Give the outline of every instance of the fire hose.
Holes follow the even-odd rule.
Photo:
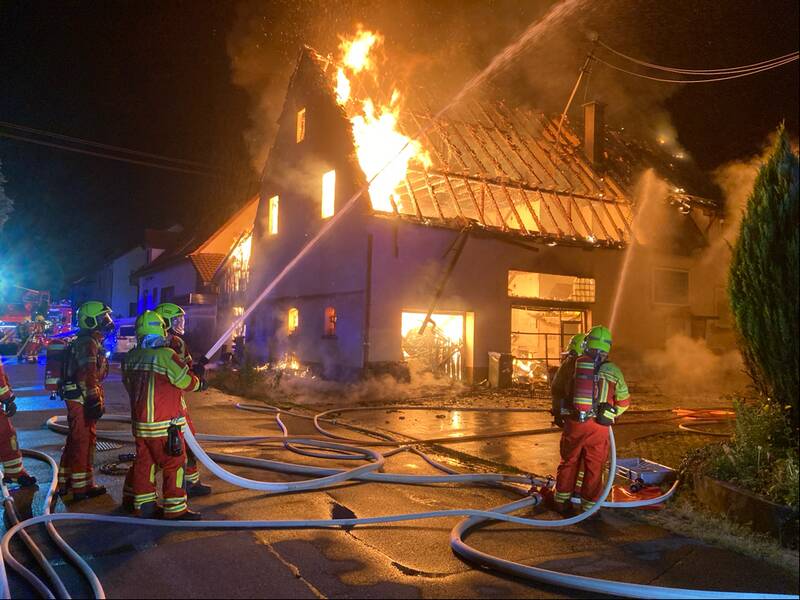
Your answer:
[[[52,524],[56,521],[86,521],[161,527],[199,529],[247,529],[336,528],[424,519],[460,516],[469,518],[457,525],[451,532],[451,549],[466,560],[529,579],[572,588],[588,592],[646,598],[789,598],[794,596],[737,593],[668,588],[604,580],[567,574],[519,564],[485,554],[469,546],[464,539],[474,527],[489,520],[502,521],[537,527],[561,527],[573,525],[589,517],[601,507],[622,504],[626,507],[641,506],[663,502],[674,493],[677,483],[666,493],[657,498],[630,503],[609,503],[605,501],[613,484],[613,477],[608,477],[600,501],[591,509],[574,517],[552,521],[517,517],[506,513],[537,505],[541,499],[538,494],[489,510],[459,509],[387,516],[321,520],[231,521],[206,521],[202,522],[170,521],[78,513],[45,514],[14,525],[2,539],[2,554],[13,569],[23,568],[10,554],[10,542],[14,536],[39,523],[48,524],[50,535],[57,534]],[[284,486],[296,484],[303,489],[320,489],[351,479],[424,484],[438,482],[467,482],[479,484],[500,484],[507,481],[520,482],[528,478],[498,474],[457,474],[419,451],[395,441],[396,450],[382,454],[351,444],[290,437],[278,414],[283,436],[247,436],[246,440],[279,440],[284,443],[360,455],[364,459],[373,459],[366,465],[349,470],[329,469],[259,459],[206,453],[190,431],[185,432],[186,443],[201,463],[222,479],[239,486],[262,491],[284,491]],[[441,476],[415,476],[376,472],[387,455],[405,450],[414,451],[435,467],[446,472]],[[272,470],[291,470],[321,477],[312,481],[271,483],[247,479],[229,472],[218,465],[223,459],[227,462]],[[74,550],[60,545],[88,579],[96,596],[105,597],[102,586],[94,573]],[[47,513],[56,489],[57,466],[51,457],[34,451],[25,451],[29,455],[47,461],[54,473],[47,499]],[[611,472],[615,472],[616,454],[613,433],[609,427]],[[216,441],[242,441],[242,439],[223,436],[197,436],[203,438],[212,437]],[[53,428],[58,428],[57,418],[47,422]],[[3,589],[7,592],[7,581],[3,570]],[[113,432],[116,440],[124,432]],[[128,420],[124,417],[115,417],[118,421]],[[108,432],[98,432],[104,437]]]

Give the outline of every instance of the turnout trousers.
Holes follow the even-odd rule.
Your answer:
[[[27,475],[23,465],[22,455],[19,449],[16,432],[9,417],[5,413],[0,410],[0,461],[3,467],[3,475],[5,479],[14,482],[22,475]]]
[[[180,517],[188,509],[185,482],[186,454],[184,444],[181,456],[173,456],[167,453],[167,437],[137,437],[135,438],[136,456],[126,478],[124,490],[123,502],[126,507],[138,512],[147,504],[155,505],[158,498],[156,490],[156,472],[162,470],[162,498],[161,503],[165,519]]]
[[[82,493],[94,486],[93,466],[95,453],[96,435],[96,420],[87,418],[81,401],[66,400],[68,423],[69,428],[59,467],[58,485],[60,494],[75,493]]]
[[[561,460],[557,472],[555,501],[563,503],[569,502],[575,489],[582,463],[584,474],[580,489],[583,510],[587,510],[596,504],[603,489],[603,471],[605,462],[608,456],[609,444],[608,427],[597,424],[593,418],[582,423],[571,418],[566,420],[560,443]]]

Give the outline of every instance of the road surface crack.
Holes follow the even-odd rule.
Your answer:
[[[269,552],[280,562],[298,579],[307,587],[316,598],[323,599],[328,599],[325,595],[309,581],[303,576],[298,567],[286,559],[274,548],[272,544],[266,543],[264,545]]]

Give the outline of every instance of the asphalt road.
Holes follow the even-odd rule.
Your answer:
[[[429,597],[576,597],[580,594],[528,583],[474,568],[454,557],[447,543],[455,518],[333,531],[244,531],[170,532],[139,527],[81,524],[57,526],[61,532],[99,574],[109,597],[329,597],[406,598]],[[495,555],[520,562],[585,575],[661,585],[748,591],[797,593],[798,579],[776,567],[630,520],[620,512],[604,510],[601,519],[557,531],[536,531],[511,525],[487,526],[469,538],[472,544]],[[210,519],[290,519],[380,515],[460,507],[489,508],[515,499],[510,493],[492,489],[451,485],[427,486],[347,483],[325,491],[272,495],[243,490],[204,474],[215,493],[190,503]],[[545,426],[545,415],[477,415],[462,411],[376,411],[348,414],[347,419],[367,428],[397,431],[416,438],[458,435]],[[10,364],[5,366],[18,397],[19,412],[14,418],[22,446],[42,450],[58,458],[64,438],[42,427],[48,416],[65,413],[61,401],[51,401],[41,388],[42,366]],[[190,396],[189,402],[194,420],[200,432],[239,435],[279,433],[272,416],[234,410],[234,398],[214,390]],[[453,447],[462,452],[539,473],[554,472],[557,454],[557,435],[463,443]],[[109,496],[58,509],[119,514],[122,476],[99,475],[97,479],[111,490]],[[63,576],[74,598],[88,596],[88,587],[39,530],[34,532],[52,563]],[[51,477],[45,465],[26,459],[26,466],[42,483],[39,492],[14,491],[15,501],[23,511],[40,513],[43,494]],[[324,464],[318,460],[253,446],[208,444],[206,449],[313,464]],[[407,452],[388,459],[386,471],[432,474],[432,467]],[[107,382],[108,412],[125,414],[129,407],[117,373]],[[277,481],[299,478],[231,466],[240,475]],[[310,421],[288,417],[285,422],[294,436],[314,433]],[[130,445],[96,454],[97,466],[115,461],[118,454],[133,450]],[[34,596],[23,580],[11,575],[13,597]],[[29,562],[23,546],[14,544],[15,555]]]

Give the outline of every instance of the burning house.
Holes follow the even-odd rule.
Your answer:
[[[614,325],[618,348],[637,351],[659,345],[677,331],[706,336],[698,323],[716,322],[715,291],[723,284],[701,264],[700,253],[720,221],[717,204],[686,192],[690,183],[670,183],[651,204],[658,204],[655,244],[633,256],[626,252],[635,238],[642,192],[636,178],[648,167],[668,181],[676,181],[678,159],[624,140],[621,134],[605,127],[601,103],[585,105],[582,137],[567,124],[528,109],[468,99],[441,115],[433,114],[433,99],[419,93],[409,100],[392,87],[380,87],[372,55],[380,37],[361,30],[353,40],[343,43],[338,61],[304,47],[290,82],[274,142],[262,175],[261,196],[253,232],[249,301],[253,300],[334,216],[337,221],[252,314],[247,323],[247,347],[259,360],[307,366],[329,378],[350,379],[365,373],[430,370],[475,383],[487,378],[490,352],[511,354],[517,374],[538,377],[557,362],[566,339],[596,323],[609,323],[614,311],[621,269],[625,260],[648,272],[626,283],[616,303],[619,317]]]

